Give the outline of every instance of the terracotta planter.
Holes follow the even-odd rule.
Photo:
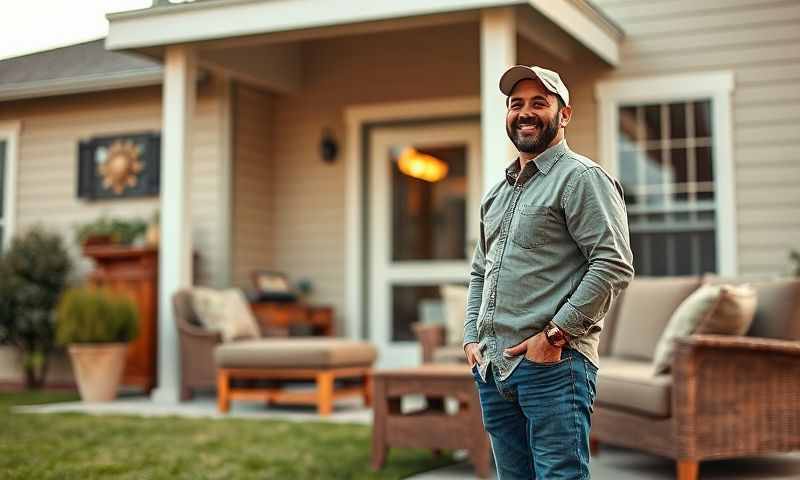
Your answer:
[[[124,370],[128,343],[103,343],[101,344],[73,344],[68,346],[68,350],[81,397],[84,402],[99,402],[110,401],[116,398],[118,386]]]

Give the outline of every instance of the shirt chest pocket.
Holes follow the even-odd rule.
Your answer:
[[[528,205],[523,205],[520,209],[516,226],[512,239],[515,245],[525,249],[533,249],[541,247],[551,241],[551,232],[556,223],[554,216],[550,208],[546,206]]]

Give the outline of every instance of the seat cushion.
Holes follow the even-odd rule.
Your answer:
[[[466,364],[466,358],[463,346],[459,345],[458,346],[448,345],[446,346],[437,347],[434,351],[432,359],[433,363],[462,363]]]
[[[596,403],[611,408],[624,410],[655,417],[669,417],[671,413],[671,393],[672,377],[668,374],[654,375],[651,363],[647,361],[633,360],[611,357],[602,357],[600,361],[600,366],[597,378],[597,392]]]
[[[659,339],[674,311],[700,284],[700,276],[684,276],[680,277],[635,277],[627,287],[613,331],[613,338],[610,353],[613,356],[651,361]]]
[[[245,340],[220,344],[214,349],[214,357],[217,367],[232,368],[324,368],[371,365],[377,357],[377,351],[373,345],[367,342],[342,339],[314,338],[283,338],[277,339],[263,338],[254,340]]]

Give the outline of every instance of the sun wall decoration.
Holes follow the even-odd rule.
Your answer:
[[[77,196],[88,200],[99,200],[158,195],[160,178],[160,133],[140,133],[102,137],[97,137],[79,142],[78,163],[79,168]]]
[[[135,187],[137,184],[137,176],[143,169],[143,163],[139,160],[140,152],[139,147],[129,140],[116,140],[109,148],[104,162],[100,163],[97,167],[99,175],[103,177],[102,184],[103,188],[110,189],[119,195],[127,187]]]

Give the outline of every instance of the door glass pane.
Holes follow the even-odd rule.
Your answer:
[[[467,149],[465,145],[433,147],[421,147],[403,145],[391,149],[392,195],[391,203],[392,225],[392,261],[417,260],[463,260],[467,258],[466,238],[467,166]]]
[[[428,323],[440,323],[444,322],[441,303],[440,287],[436,285],[419,286],[396,285],[392,287],[392,312],[391,341],[415,341],[416,338],[410,326],[415,322]]]

